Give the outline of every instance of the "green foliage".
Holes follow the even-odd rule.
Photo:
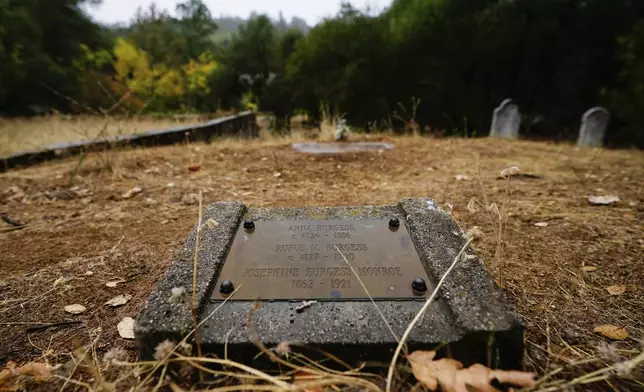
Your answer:
[[[640,21],[633,28],[630,33],[619,38],[620,56],[623,66],[619,78],[619,84],[608,96],[609,105],[615,108],[615,113],[619,119],[629,119],[628,123],[614,129],[613,142],[621,144],[631,143],[635,145],[644,146],[644,140],[644,95],[644,21]]]
[[[234,36],[231,47],[226,56],[226,63],[240,74],[245,74],[267,78],[269,74],[274,71],[277,65],[277,52],[275,42],[275,33],[274,28],[270,20],[267,16],[263,15],[251,19],[244,25],[240,27],[238,33]]]
[[[70,102],[59,96],[68,96],[77,94],[77,70],[74,66],[74,60],[83,55],[82,44],[93,49],[105,45],[100,28],[91,22],[81,9],[82,0],[0,0],[0,113],[13,114],[27,114],[53,107],[65,110],[70,108]]]
[[[184,50],[187,57],[183,60],[195,59],[204,53],[213,49],[211,36],[217,31],[218,27],[214,21],[208,8],[201,0],[187,0],[176,5],[176,10],[179,17],[180,34],[185,38],[186,45]]]
[[[217,29],[217,25],[213,20],[207,6],[200,0],[187,0],[176,5],[177,18],[170,16],[167,11],[158,9],[155,3],[151,3],[147,10],[139,9],[132,25],[125,34],[136,46],[147,52],[153,64],[165,64],[172,67],[187,63],[191,59],[195,59],[203,53],[213,49],[211,37]]]
[[[381,18],[371,18],[345,5],[337,18],[327,20],[312,29],[305,40],[300,41],[288,62],[286,75],[292,86],[299,106],[304,108],[315,116],[320,101],[326,101],[333,107],[347,113],[347,120],[359,124],[370,120],[373,115],[380,116],[388,110],[386,103],[387,70],[390,64],[388,60],[388,46],[386,42],[385,20]]]

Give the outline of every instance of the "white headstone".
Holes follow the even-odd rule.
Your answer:
[[[610,120],[610,112],[604,108],[600,107],[594,107],[583,114],[582,118],[581,125],[577,142],[577,146],[582,147],[593,147],[602,146],[606,130]]]
[[[335,136],[335,140],[338,141],[343,141],[347,138],[350,131],[349,128],[346,123],[346,119],[341,118],[337,120]]]
[[[491,128],[490,131],[490,136],[495,137],[499,137],[515,139],[518,138],[522,117],[520,113],[519,108],[511,99],[506,99],[494,110]]]

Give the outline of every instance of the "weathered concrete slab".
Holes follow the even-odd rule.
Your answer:
[[[225,303],[210,300],[223,267],[239,226],[250,219],[258,226],[263,222],[280,220],[299,221],[341,220],[352,221],[395,219],[408,230],[410,239],[429,280],[429,294],[467,240],[453,220],[430,199],[402,199],[397,205],[356,207],[249,208],[238,202],[216,203],[205,210],[204,221],[215,220],[217,225],[203,226],[200,242],[197,295],[200,321],[216,311],[201,327],[199,333],[203,348],[209,353],[221,356],[227,343],[229,357],[240,361],[253,362],[258,350],[252,342],[254,332],[268,348],[283,342],[304,343],[333,353],[346,361],[389,361],[397,342],[369,299],[321,300],[304,309],[298,309],[302,301],[276,300],[264,301],[260,309],[253,311],[253,301],[234,300],[234,295]],[[439,348],[467,364],[475,362],[486,363],[491,357],[493,366],[505,368],[519,368],[523,355],[523,328],[521,319],[507,303],[503,294],[488,276],[480,259],[468,248],[468,256],[454,270],[441,289],[438,300],[430,306],[423,320],[412,332],[408,340],[409,350]],[[182,299],[173,297],[173,288],[184,288],[189,294],[192,283],[192,270],[196,230],[194,229],[177,255],[173,263],[137,318],[135,332],[141,358],[151,358],[157,344],[166,339],[177,341],[192,330],[189,296]],[[401,336],[409,323],[425,302],[425,295],[415,299],[409,297],[397,299],[386,298],[376,299],[376,304],[397,336]],[[266,251],[266,266],[271,267],[271,251]],[[235,284],[257,284],[252,279]],[[249,314],[252,314],[252,330],[248,327]],[[253,241],[250,233],[246,240]]]
[[[308,143],[295,143],[291,145],[295,150],[302,153],[321,154],[338,154],[350,152],[378,151],[381,150],[390,150],[394,148],[394,145],[389,143],[373,142],[355,142],[333,143],[323,143],[312,142]]]
[[[0,159],[0,172],[4,172],[13,168],[31,166],[39,163],[75,155],[86,152],[103,150],[109,148],[125,146],[136,147],[144,147],[170,145],[185,142],[186,137],[192,141],[208,141],[214,138],[224,136],[232,136],[253,138],[259,136],[259,131],[256,122],[255,114],[251,112],[244,112],[239,114],[215,119],[204,124],[190,125],[160,130],[155,130],[133,135],[123,135],[87,141],[75,141],[64,143],[55,143],[45,147],[41,150],[25,152]]]

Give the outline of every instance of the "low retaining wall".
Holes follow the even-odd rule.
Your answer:
[[[39,151],[25,152],[2,158],[0,165],[0,172],[5,172],[13,168],[29,166],[52,160],[64,158],[86,152],[94,151],[123,146],[140,146],[144,147],[168,145],[184,142],[187,138],[191,141],[209,141],[215,137],[230,136],[249,138],[255,138],[259,136],[259,131],[256,121],[255,112],[244,112],[239,114],[215,119],[204,124],[191,125],[161,130],[155,130],[133,135],[123,135],[95,140],[60,143],[52,144]]]

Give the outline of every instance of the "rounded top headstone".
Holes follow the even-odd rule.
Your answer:
[[[610,112],[606,109],[598,106],[596,107],[591,108],[584,113],[582,117],[584,119],[594,114],[599,113],[609,116],[610,116]]]
[[[509,107],[507,106],[513,105],[515,104],[513,100],[510,98],[508,98],[501,102],[501,103],[499,106],[499,108],[503,109]]]

